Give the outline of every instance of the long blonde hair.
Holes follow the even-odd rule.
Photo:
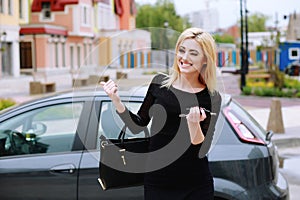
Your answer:
[[[217,83],[216,76],[216,48],[215,41],[211,35],[203,30],[202,29],[193,27],[194,28],[189,28],[182,32],[178,39],[176,45],[175,50],[176,55],[177,55],[179,48],[180,44],[186,39],[193,39],[199,44],[203,51],[207,62],[206,66],[201,69],[199,76],[199,81],[207,86],[208,90],[213,94],[216,90],[216,81]],[[175,56],[171,72],[167,79],[164,81],[162,86],[165,87],[169,88],[173,83],[179,76],[180,72],[179,68],[177,64],[177,57]]]

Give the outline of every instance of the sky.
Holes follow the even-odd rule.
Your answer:
[[[217,9],[219,13],[219,28],[226,28],[234,24],[239,20],[240,16],[240,0],[173,0],[177,13],[182,16],[189,13],[200,10],[203,10],[207,8],[207,6],[212,9]],[[277,14],[278,27],[286,26],[288,23],[288,19],[283,18],[284,15],[288,15],[295,12],[300,13],[300,0],[242,0],[247,2],[247,7],[250,16],[252,12],[253,13],[261,13],[270,17],[270,18],[267,22],[267,26],[275,26],[276,16]],[[135,0],[136,2],[141,4],[148,3],[155,3],[157,0]]]

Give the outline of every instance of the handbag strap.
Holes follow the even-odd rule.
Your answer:
[[[122,141],[121,142],[122,144],[125,138],[127,126],[125,125],[124,125],[119,134],[118,139]],[[145,127],[143,131],[144,131],[145,135],[145,138],[150,137],[150,135],[149,131],[147,127]]]

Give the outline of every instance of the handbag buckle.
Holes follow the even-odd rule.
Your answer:
[[[119,151],[121,154],[121,158],[122,160],[124,165],[126,165],[125,154],[126,149],[120,149]]]
[[[106,141],[101,141],[100,145],[104,150],[105,146],[109,143]]]
[[[101,178],[98,178],[98,181],[101,186],[103,190],[106,190],[105,184],[103,182]]]

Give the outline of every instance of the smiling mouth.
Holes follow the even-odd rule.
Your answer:
[[[185,63],[182,61],[180,61],[181,66],[193,66],[193,64],[189,63]]]

